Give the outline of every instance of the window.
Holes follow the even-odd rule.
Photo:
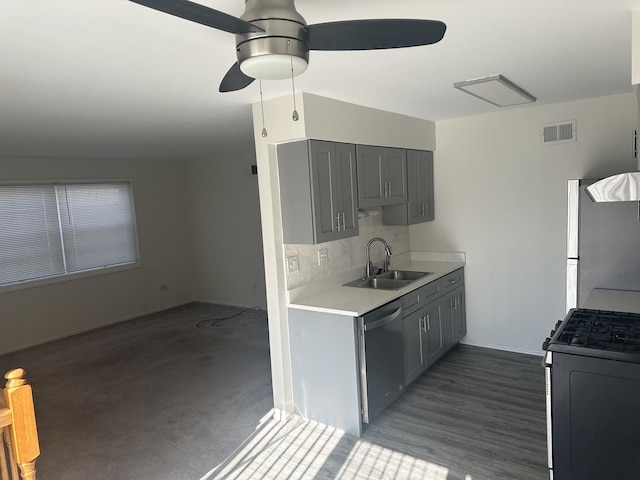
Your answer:
[[[13,185],[0,185],[0,287],[30,281],[108,267],[138,263],[138,256],[131,186],[129,182],[88,183]]]

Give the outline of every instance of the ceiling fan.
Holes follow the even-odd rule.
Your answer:
[[[443,22],[431,20],[403,19],[385,19],[351,20],[308,25],[303,17],[296,11],[293,0],[246,0],[245,13],[239,18],[188,0],[129,0],[135,3],[194,22],[235,34],[237,61],[226,74],[220,85],[220,92],[236,91],[246,87],[256,79],[272,80],[290,78],[304,72],[308,64],[310,50],[340,51],[347,50],[365,50],[399,48],[432,44],[443,38],[447,26]]]

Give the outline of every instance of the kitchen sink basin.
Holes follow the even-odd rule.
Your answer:
[[[385,272],[376,276],[376,278],[390,279],[397,280],[410,281],[414,281],[432,273],[433,272],[418,272],[412,271],[394,270],[390,270],[392,271]]]
[[[368,278],[361,278],[343,285],[352,287],[388,290],[397,290],[433,272],[417,272],[409,271],[393,270]]]

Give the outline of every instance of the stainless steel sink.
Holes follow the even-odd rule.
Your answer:
[[[433,272],[417,272],[409,271],[393,270],[368,278],[361,278],[343,285],[360,288],[367,288],[389,290],[396,290],[406,286],[423,277],[432,273]]]
[[[399,280],[414,281],[432,273],[433,272],[422,272],[408,271],[396,270],[392,270],[378,275],[375,277],[380,278]]]

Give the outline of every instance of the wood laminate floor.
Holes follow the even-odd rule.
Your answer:
[[[372,423],[359,439],[323,425],[295,417],[285,423],[269,420],[229,459],[203,479],[229,480],[308,479],[350,479],[491,480],[542,480],[548,478],[546,466],[546,441],[544,395],[544,376],[540,357],[512,353],[462,345],[455,348],[408,387],[404,395]]]

